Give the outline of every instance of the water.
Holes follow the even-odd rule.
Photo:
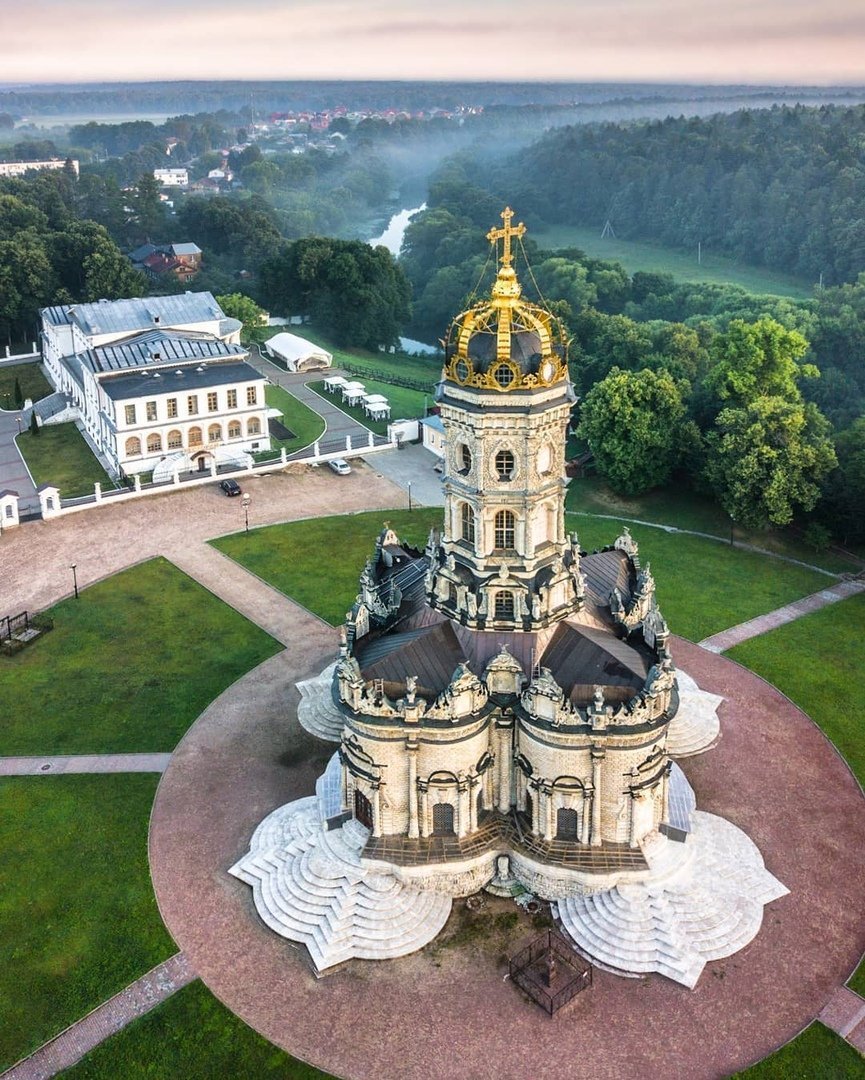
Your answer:
[[[393,216],[382,234],[369,240],[369,244],[374,246],[381,245],[386,247],[395,257],[399,255],[405,230],[412,215],[426,208],[426,204],[424,203],[417,207],[403,210]]]
[[[434,346],[417,340],[404,337],[400,337],[399,341],[401,350],[408,354],[435,355],[441,351],[439,346]]]

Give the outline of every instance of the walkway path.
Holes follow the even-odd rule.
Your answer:
[[[0,1080],[47,1080],[73,1065],[102,1042],[134,1020],[148,1012],[195,979],[197,975],[184,954],[180,952],[169,958],[38,1049],[31,1055],[0,1075]]]
[[[721,653],[745,641],[770,631],[831,604],[836,603],[858,593],[865,591],[865,581],[861,580],[839,582],[838,584],[718,633],[699,642],[701,647],[715,653]]]
[[[0,776],[33,775],[54,775],[88,773],[163,773],[171,757],[170,753],[129,753],[125,754],[71,755],[36,757],[0,757]]]
[[[25,464],[15,442],[15,438],[23,426],[23,412],[0,410],[0,490],[15,490],[19,496],[19,511],[22,515],[31,509],[38,510],[39,505],[35,487]]]
[[[848,987],[838,987],[817,1018],[861,1052],[865,1054],[865,999]]]

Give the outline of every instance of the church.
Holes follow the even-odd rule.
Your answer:
[[[525,300],[513,263],[524,228],[506,208],[502,226],[488,232],[499,263],[490,296],[456,318],[445,339],[445,362],[437,397],[444,434],[444,520],[422,551],[410,548],[385,526],[360,577],[359,593],[342,630],[339,657],[316,678],[302,685],[298,719],[308,730],[339,745],[313,795],[280,808],[263,821],[232,873],[252,885],[257,911],[274,932],[305,944],[319,973],[354,957],[383,959],[412,952],[436,937],[455,899],[486,889],[502,896],[532,895],[548,902],[561,931],[585,958],[622,974],[660,973],[693,988],[706,962],[740,950],[759,931],[764,905],[785,893],[748,837],[731,823],[696,809],[696,796],[675,758],[708,750],[718,737],[717,700],[675,668],[651,570],[626,528],[608,548],[588,554],[565,525],[564,435],[575,399],[568,372],[567,335],[548,309]]]

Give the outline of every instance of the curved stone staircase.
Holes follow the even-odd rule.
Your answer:
[[[651,864],[660,874],[643,883],[624,884],[593,894],[570,897],[554,904],[554,914],[579,953],[598,965],[620,974],[637,975],[658,972],[693,989],[706,962],[733,955],[751,941],[761,927],[764,905],[789,891],[766,870],[760,852],[744,832],[720,817],[695,811],[692,820],[693,830],[685,845],[692,848],[692,857],[677,868]]]
[[[296,687],[301,695],[297,710],[298,719],[302,727],[310,733],[326,741],[340,742],[345,720],[333,700],[332,685],[336,662],[334,662],[313,678],[296,683]]]
[[[354,819],[329,832],[323,826],[318,798],[309,796],[276,810],[260,824],[251,841],[250,850],[229,872],[252,886],[255,904],[261,918],[277,934],[306,946],[318,973],[353,958],[384,959],[406,955],[428,944],[443,927],[451,911],[452,898],[431,892],[410,890],[391,875],[369,871],[361,865],[361,854],[369,831]]]
[[[716,711],[724,698],[702,690],[692,678],[681,670],[677,674],[680,702],[678,712],[668,726],[666,746],[667,752],[674,758],[696,755],[708,749],[715,744],[720,736],[720,721]]]

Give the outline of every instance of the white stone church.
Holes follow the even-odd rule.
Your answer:
[[[247,362],[248,351],[239,344],[241,322],[226,317],[211,293],[210,292],[49,307],[41,311],[44,364],[56,390],[65,395],[70,411],[115,476],[154,472],[154,479],[169,479],[173,472],[208,471],[213,461],[218,465],[248,465],[251,452],[270,449],[264,377]]]

